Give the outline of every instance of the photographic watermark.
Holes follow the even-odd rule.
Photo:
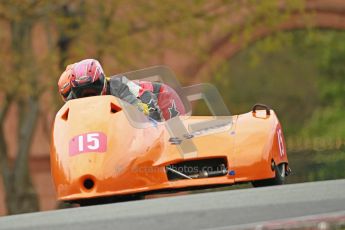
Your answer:
[[[120,167],[118,165],[115,169],[115,174],[118,175],[125,173],[129,171],[132,173],[147,174],[153,174],[158,173],[160,174],[165,173],[170,170],[179,172],[186,175],[190,175],[197,174],[201,172],[206,172],[210,173],[215,172],[226,171],[227,169],[225,165],[212,166],[208,166],[186,165],[169,165],[167,166],[149,166],[135,167],[128,169],[128,167]]]

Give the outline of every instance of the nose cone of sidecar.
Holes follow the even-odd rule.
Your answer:
[[[137,189],[137,193],[149,185],[166,182],[166,175],[164,168],[151,166],[159,157],[164,146],[164,140],[163,127],[147,124],[145,128],[134,127],[128,120],[119,100],[112,96],[97,96],[68,101],[56,115],[51,144],[51,168],[58,199],[63,200],[70,200],[125,193],[129,190]],[[147,173],[156,174],[148,177]]]

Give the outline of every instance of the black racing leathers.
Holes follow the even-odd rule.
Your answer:
[[[149,117],[157,121],[161,121],[162,119],[162,114],[160,109],[158,105],[158,100],[156,95],[150,91],[144,91],[142,95],[140,96],[140,100],[144,103],[148,105],[149,109]]]
[[[117,77],[113,77],[108,80],[107,90],[107,94],[112,95],[121,99],[133,105],[136,105],[141,102],[133,93],[131,93],[127,84],[129,80],[124,76],[115,76]]]
[[[128,84],[129,80],[124,76],[116,76],[109,79],[108,84],[107,94],[109,94],[117,97],[133,105],[137,105],[141,102],[147,105],[149,110],[149,117],[157,121],[161,121],[162,119],[162,115],[158,105],[158,101],[157,97],[153,92],[149,91],[144,91],[140,97],[138,98],[131,92],[128,86]]]

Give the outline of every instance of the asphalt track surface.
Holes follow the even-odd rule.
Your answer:
[[[345,216],[345,180],[335,180],[330,181],[296,184],[261,188],[245,189],[197,194],[119,203],[78,208],[9,216],[0,218],[0,229],[32,229],[36,230],[45,229],[69,229],[78,230],[99,229],[103,230],[112,229],[220,229],[239,229],[254,223],[301,217],[311,215],[324,215],[328,213],[340,213]]]

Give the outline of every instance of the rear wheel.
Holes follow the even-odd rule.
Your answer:
[[[270,179],[260,180],[251,182],[254,187],[260,187],[267,186],[280,185],[284,184],[286,175],[286,163],[282,163],[278,165],[275,165],[273,161],[273,166],[275,173],[275,177]]]

